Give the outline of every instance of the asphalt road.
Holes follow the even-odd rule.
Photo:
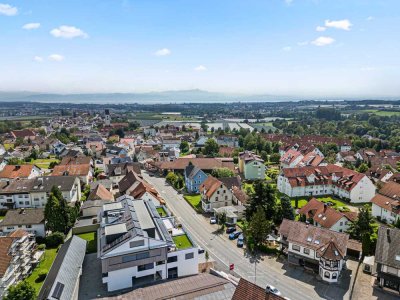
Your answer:
[[[218,226],[209,224],[208,219],[195,213],[191,206],[170,186],[166,183],[164,178],[156,177],[150,177],[146,172],[142,172],[144,179],[153,185],[163,197],[166,201],[168,207],[189,232],[197,244],[208,251],[210,255],[225,272],[229,272],[229,264],[234,263],[235,267],[235,272],[240,276],[252,282],[256,280],[256,284],[264,288],[268,284],[272,285],[279,289],[284,297],[287,297],[293,300],[299,299],[340,299],[347,298],[347,290],[341,290],[336,286],[328,286],[327,284],[315,282],[314,276],[295,269],[296,268],[283,269],[283,264],[277,262],[273,259],[265,258],[257,263],[257,267],[255,271],[254,260],[246,255],[244,250],[236,247],[236,243],[228,240],[226,234],[220,235],[214,234]]]

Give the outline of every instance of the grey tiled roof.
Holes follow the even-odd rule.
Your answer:
[[[400,269],[400,229],[381,226],[378,230],[378,237],[376,249],[375,254],[375,262],[379,263]],[[398,259],[396,261],[396,255]]]

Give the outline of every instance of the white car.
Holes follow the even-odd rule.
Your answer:
[[[274,286],[268,285],[266,287],[266,291],[267,293],[271,293],[277,295],[277,296],[281,296],[281,292],[276,288]]]
[[[210,224],[216,224],[217,222],[217,221],[216,217],[210,217]]]

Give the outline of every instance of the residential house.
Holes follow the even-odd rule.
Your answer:
[[[234,148],[239,147],[239,144],[238,137],[232,134],[230,135],[220,135],[217,137],[217,141],[218,145],[223,146],[236,147]]]
[[[393,175],[393,172],[384,167],[371,167],[366,173],[371,180],[375,183],[382,182],[380,183],[385,183],[390,180],[390,179]]]
[[[29,275],[34,265],[38,263],[36,255],[36,244],[33,238],[26,232],[20,229],[10,233],[6,236],[0,236],[0,299],[2,299],[5,295],[8,288],[17,284]]]
[[[22,229],[30,234],[41,237],[46,237],[45,225],[44,208],[38,208],[28,209],[22,208],[18,209],[8,210],[2,222],[0,222],[0,231],[8,234],[18,229]]]
[[[233,198],[232,200],[233,204],[243,206],[247,204],[250,198],[246,193],[246,192],[241,189],[240,187],[234,186],[233,186],[232,190]]]
[[[114,156],[125,157],[128,153],[126,149],[111,145],[106,145],[101,154],[105,157],[116,157]]]
[[[185,169],[184,173],[185,181],[185,185],[188,192],[189,193],[199,193],[199,189],[201,184],[208,178],[207,174],[197,167],[192,164],[189,164]]]
[[[202,204],[202,209],[206,212],[213,212],[215,208],[218,208],[226,206],[231,206],[233,197],[231,190],[226,187],[223,183],[216,178],[212,176],[208,176],[208,178],[204,181],[200,187],[201,200]]]
[[[74,235],[64,243],[60,248],[48,274],[41,288],[37,300],[65,300],[78,299],[80,280],[82,273],[82,267],[86,251],[87,241],[75,235]]]
[[[152,202],[144,200],[135,200],[131,197],[124,196],[119,202],[104,205],[100,217],[101,223],[97,235],[99,239],[98,256],[101,262],[103,276],[102,280],[107,286],[108,292],[137,286],[147,282],[198,274],[198,251],[196,245],[185,230],[177,225],[173,217],[161,218]]]
[[[311,198],[307,204],[298,210],[298,212],[301,216],[305,216],[307,220],[312,220],[312,224],[318,227],[322,227],[328,229],[339,232],[345,232],[349,229],[350,225],[357,217],[357,213],[343,213],[336,210],[332,208],[325,203],[321,202],[314,198]]]
[[[19,138],[23,139],[24,141],[31,140],[31,141],[35,139],[36,138],[36,134],[33,130],[29,129],[24,129],[20,130],[14,130],[10,132],[11,135],[14,140],[18,139]]]
[[[43,208],[46,204],[51,191],[54,185],[59,188],[64,198],[69,203],[73,204],[81,199],[81,188],[80,181],[77,177],[71,176],[54,177],[52,176],[46,176],[30,179],[23,179],[0,183],[0,209],[23,208]]]
[[[86,201],[89,200],[107,200],[114,201],[114,197],[112,193],[101,184],[98,184],[95,189],[91,190],[91,191]]]
[[[172,148],[167,148],[158,152],[158,160],[161,161],[173,161],[178,158],[180,157],[180,152],[181,152],[179,148],[174,147]]]
[[[89,182],[93,179],[93,175],[90,164],[70,164],[66,165],[56,165],[53,170],[51,176],[73,176],[77,177],[85,184],[89,184]]]
[[[260,179],[265,179],[265,175],[266,167],[264,164],[264,160],[253,152],[249,151],[246,151],[239,153],[239,171],[244,174],[245,179],[251,180]]]
[[[378,230],[378,236],[375,254],[375,262],[374,267],[377,273],[377,285],[382,288],[395,292],[398,297],[400,297],[400,230],[396,228],[392,228],[381,226]]]
[[[3,169],[0,173],[0,181],[8,181],[11,179],[18,179],[16,178],[24,179],[22,178],[30,179],[36,177],[40,175],[40,170],[37,166],[33,165],[5,165]]]
[[[106,173],[108,177],[114,184],[118,184],[121,179],[128,173],[132,171],[141,176],[141,172],[140,165],[141,164],[134,162],[130,163],[109,164],[106,165]]]
[[[93,161],[91,157],[87,156],[77,156],[75,157],[65,157],[61,159],[60,165],[85,165],[89,164],[89,165],[93,166]]]
[[[139,162],[141,162],[149,159],[153,160],[157,160],[159,155],[159,151],[153,148],[153,146],[145,145],[141,146],[139,146],[135,147],[135,154]]]
[[[169,136],[165,136],[163,137],[162,138],[162,149],[165,150],[171,148],[175,148],[179,149],[181,142],[181,138],[179,137]]]
[[[240,278],[239,282],[231,299],[234,300],[283,300],[287,299],[272,293],[267,293],[265,288],[261,287],[256,284],[249,281],[243,278]]]
[[[362,203],[369,202],[375,194],[375,187],[371,180],[364,174],[335,165],[329,164],[325,166],[311,167],[289,168],[283,169],[278,177],[278,182],[277,186],[279,191],[291,197],[317,196],[324,195],[331,195],[341,198],[348,199],[353,203]]]
[[[307,268],[314,269],[318,269],[318,273],[321,279],[326,282],[331,283],[337,282],[344,265],[347,252],[347,245],[349,238],[348,234],[334,231],[320,227],[313,226],[305,223],[284,219],[279,228],[279,239],[282,251],[287,251],[289,264],[301,265]]]
[[[400,219],[400,184],[392,181],[390,181],[385,184],[371,200],[372,204],[372,215],[377,218],[388,223],[393,224]]]
[[[280,160],[280,164],[281,168],[291,168],[295,167],[301,162],[304,157],[299,151],[292,149],[290,149],[284,153],[281,157]]]
[[[171,171],[183,173],[185,169],[189,164],[190,162],[195,166],[199,168],[203,171],[207,173],[211,173],[214,168],[221,168],[225,167],[235,172],[235,167],[232,158],[196,158],[188,157],[190,158],[182,157],[170,162],[164,162],[156,163],[156,166],[162,171]]]

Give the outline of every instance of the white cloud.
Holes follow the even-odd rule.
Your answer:
[[[16,7],[14,7],[8,4],[4,4],[0,3],[0,15],[13,16],[15,16],[18,12],[18,8]]]
[[[335,42],[336,41],[333,38],[329,37],[320,36],[322,37],[319,37],[313,41],[311,43],[315,45],[316,46],[324,46],[329,45]]]
[[[59,54],[53,54],[48,56],[49,60],[54,61],[55,61],[59,62],[64,60],[65,58],[65,57]]]
[[[316,31],[321,32],[325,31],[326,29],[326,27],[321,26],[317,26],[316,29]]]
[[[77,37],[87,38],[88,36],[85,32],[80,29],[73,26],[68,26],[64,25],[50,31],[50,35],[51,34],[55,37],[60,38],[71,39]]]
[[[348,31],[350,30],[350,28],[352,25],[350,21],[346,19],[342,20],[340,20],[334,21],[326,20],[325,23],[325,27],[336,28],[336,29],[340,29]]]
[[[368,21],[373,21],[375,18],[372,16],[370,16],[365,19]]]
[[[37,62],[43,62],[43,57],[39,56],[35,56],[33,59]]]
[[[292,48],[290,46],[286,46],[281,49],[286,52],[292,51],[291,50]]]
[[[207,70],[207,68],[205,66],[201,65],[198,66],[193,69],[198,72],[202,72]]]
[[[22,28],[28,30],[38,29],[40,27],[40,23],[29,23],[25,24]]]
[[[171,54],[171,51],[169,49],[165,48],[158,50],[154,53],[154,55],[159,56],[166,56]]]
[[[307,41],[301,41],[303,42],[298,42],[297,45],[300,46],[305,46],[309,44],[309,42]]]

